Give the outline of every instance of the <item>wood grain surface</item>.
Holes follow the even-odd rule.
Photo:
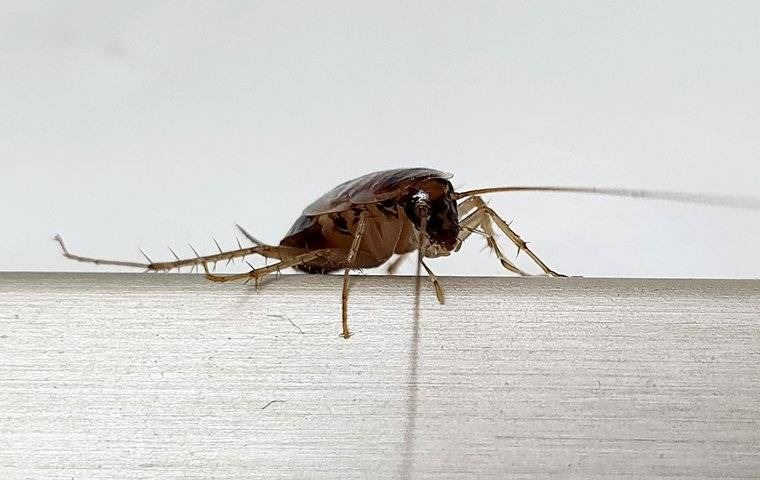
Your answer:
[[[506,278],[443,278],[448,304],[438,305],[430,288],[424,289],[420,322],[415,330],[412,312],[413,279],[400,277],[354,277],[350,304],[351,340],[340,339],[340,277],[288,275],[258,290],[239,284],[210,284],[198,275],[77,274],[17,274],[0,274],[0,479],[17,479],[484,478],[760,478],[760,281]]]

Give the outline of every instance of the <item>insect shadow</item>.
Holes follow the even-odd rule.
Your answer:
[[[472,234],[483,236],[503,267],[517,275],[528,275],[504,254],[496,239],[496,229],[501,232],[518,248],[518,253],[523,252],[548,276],[563,276],[550,268],[537,256],[501,216],[487,205],[481,195],[499,192],[566,192],[664,200],[739,208],[759,209],[760,200],[753,198],[611,188],[547,186],[514,186],[487,188],[456,192],[450,181],[451,174],[428,168],[406,168],[374,172],[340,184],[307,206],[278,245],[269,245],[258,240],[241,227],[236,226],[253,245],[224,252],[215,240],[219,253],[202,256],[193,247],[194,257],[182,259],[170,248],[174,261],[154,262],[143,253],[148,263],[98,259],[76,255],[69,252],[59,234],[54,237],[66,257],[73,260],[97,264],[142,268],[148,271],[167,271],[177,268],[202,266],[207,279],[216,282],[241,280],[258,282],[269,275],[290,267],[314,275],[343,270],[342,307],[342,336],[349,339],[348,314],[349,272],[353,269],[375,268],[384,264],[395,254],[404,255],[417,251],[417,271],[415,291],[415,312],[419,312],[420,270],[425,270],[433,285],[439,302],[444,303],[444,292],[440,283],[424,260],[448,255],[459,250]],[[277,262],[239,274],[218,275],[210,271],[209,264],[243,258],[249,255],[258,255]],[[393,273],[399,265],[398,260],[389,263],[389,273]]]

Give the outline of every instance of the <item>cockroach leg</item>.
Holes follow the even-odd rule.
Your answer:
[[[499,247],[492,226],[492,222],[487,213],[485,204],[477,197],[473,197],[462,203],[467,203],[470,209],[475,209],[470,214],[461,221],[459,234],[457,244],[454,250],[457,251],[461,248],[462,243],[474,232],[481,233],[477,229],[479,226],[486,239],[488,246],[493,250],[503,267],[512,272],[522,276],[528,276],[529,274],[521,269],[506,257]]]
[[[457,205],[458,214],[460,222],[471,212],[476,209],[479,205],[478,201],[474,197],[470,197]]]
[[[61,236],[57,234],[52,238],[60,245],[63,256],[69,259],[81,262],[102,265],[109,265],[141,268],[151,270],[150,264],[134,262],[110,260],[98,259],[71,254],[68,250]]]
[[[421,261],[421,265],[426,271],[435,289],[436,296],[439,304],[445,304],[445,294],[443,288],[435,275],[427,265],[424,261]]]
[[[204,261],[201,262],[205,272],[205,277],[210,281],[222,283],[244,279],[257,281],[262,278],[273,273],[277,273],[282,269],[288,268],[311,261],[327,253],[332,251],[332,249],[323,249],[298,254],[271,265],[259,268],[255,268],[248,272],[239,274],[219,275],[211,273],[208,266],[208,262]]]
[[[521,269],[515,264],[509,260],[499,247],[493,230],[492,221],[488,215],[484,213],[483,221],[481,223],[481,227],[486,235],[488,245],[496,254],[504,268],[522,276],[529,276],[529,274]]]
[[[351,335],[348,326],[348,300],[349,290],[350,270],[354,263],[357,255],[366,226],[366,212],[362,211],[359,215],[358,219],[358,223],[353,241],[346,260],[346,267],[344,271],[342,294],[342,331],[341,336],[347,340]]]
[[[558,277],[564,277],[565,275],[560,274],[551,269],[532,252],[525,241],[510,227],[508,223],[499,216],[496,212],[486,205],[481,198],[476,196],[471,198],[477,199],[479,203],[478,209],[486,214],[496,225],[518,248],[518,252],[523,251],[543,270],[546,275]]]
[[[389,275],[395,275],[401,265],[406,259],[406,254],[401,254],[394,259],[388,266],[386,270]]]
[[[479,227],[483,216],[481,211],[475,211],[463,218],[460,217],[460,221],[459,225],[460,231],[457,238],[457,242],[454,248],[455,252],[459,251],[464,241]]]
[[[488,221],[483,211],[479,210],[476,210],[460,221],[459,227],[460,231],[457,238],[457,242],[454,248],[454,252],[458,252],[464,242],[471,234],[476,233],[486,238],[489,248],[492,244],[496,244],[489,237],[482,227],[482,223]]]
[[[196,255],[195,257],[166,262],[153,262],[146,256],[150,263],[144,263],[93,258],[76,255],[69,252],[61,236],[57,234],[53,239],[60,244],[63,255],[67,258],[86,263],[140,268],[155,272],[165,271],[188,266],[190,267],[203,264],[214,263],[224,260],[256,254],[270,258],[291,257],[298,254],[303,253],[303,249],[280,246],[259,245],[205,256],[200,256],[192,246],[190,247]],[[172,252],[176,259],[176,253]]]
[[[443,288],[437,278],[433,273],[429,267],[423,262],[422,265],[424,267],[428,274],[432,283],[433,283],[438,301],[442,304],[444,303],[444,292]],[[386,270],[389,275],[394,275],[398,269],[401,263],[407,258],[407,254],[402,254],[393,260]]]

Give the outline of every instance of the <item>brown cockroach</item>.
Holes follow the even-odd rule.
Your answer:
[[[499,230],[549,276],[562,276],[547,266],[503,219],[483,201],[480,195],[497,192],[567,192],[656,199],[756,209],[760,207],[760,200],[747,198],[655,191],[583,187],[523,186],[487,188],[456,192],[449,180],[453,175],[429,168],[404,168],[371,173],[344,183],[331,190],[307,207],[277,246],[261,243],[238,225],[239,230],[255,245],[225,252],[217,245],[220,253],[202,256],[197,253],[193,258],[181,259],[172,251],[176,261],[158,262],[141,263],[98,259],[70,254],[59,234],[55,236],[66,258],[96,264],[143,268],[149,271],[168,271],[176,268],[202,266],[208,279],[217,283],[243,279],[255,281],[286,268],[293,268],[307,273],[324,274],[343,269],[342,310],[342,337],[347,338],[351,335],[348,326],[349,271],[382,266],[395,254],[403,255],[416,251],[418,255],[416,297],[418,302],[420,283],[420,267],[424,268],[432,281],[439,303],[444,301],[443,288],[423,259],[445,256],[457,251],[472,233],[482,234],[504,268],[519,275],[529,275],[506,257],[497,244],[495,229]],[[210,272],[207,264],[247,256],[257,255],[278,261],[274,264],[252,269],[248,273],[219,275]],[[398,264],[394,261],[388,269],[391,274]]]

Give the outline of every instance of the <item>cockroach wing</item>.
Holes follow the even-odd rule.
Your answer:
[[[307,207],[303,212],[303,216],[314,216],[322,214],[339,212],[347,210],[356,205],[375,203],[390,199],[397,195],[405,188],[414,182],[433,178],[450,179],[452,174],[425,168],[409,168],[382,171],[371,173],[346,182],[339,185],[325,194]]]

